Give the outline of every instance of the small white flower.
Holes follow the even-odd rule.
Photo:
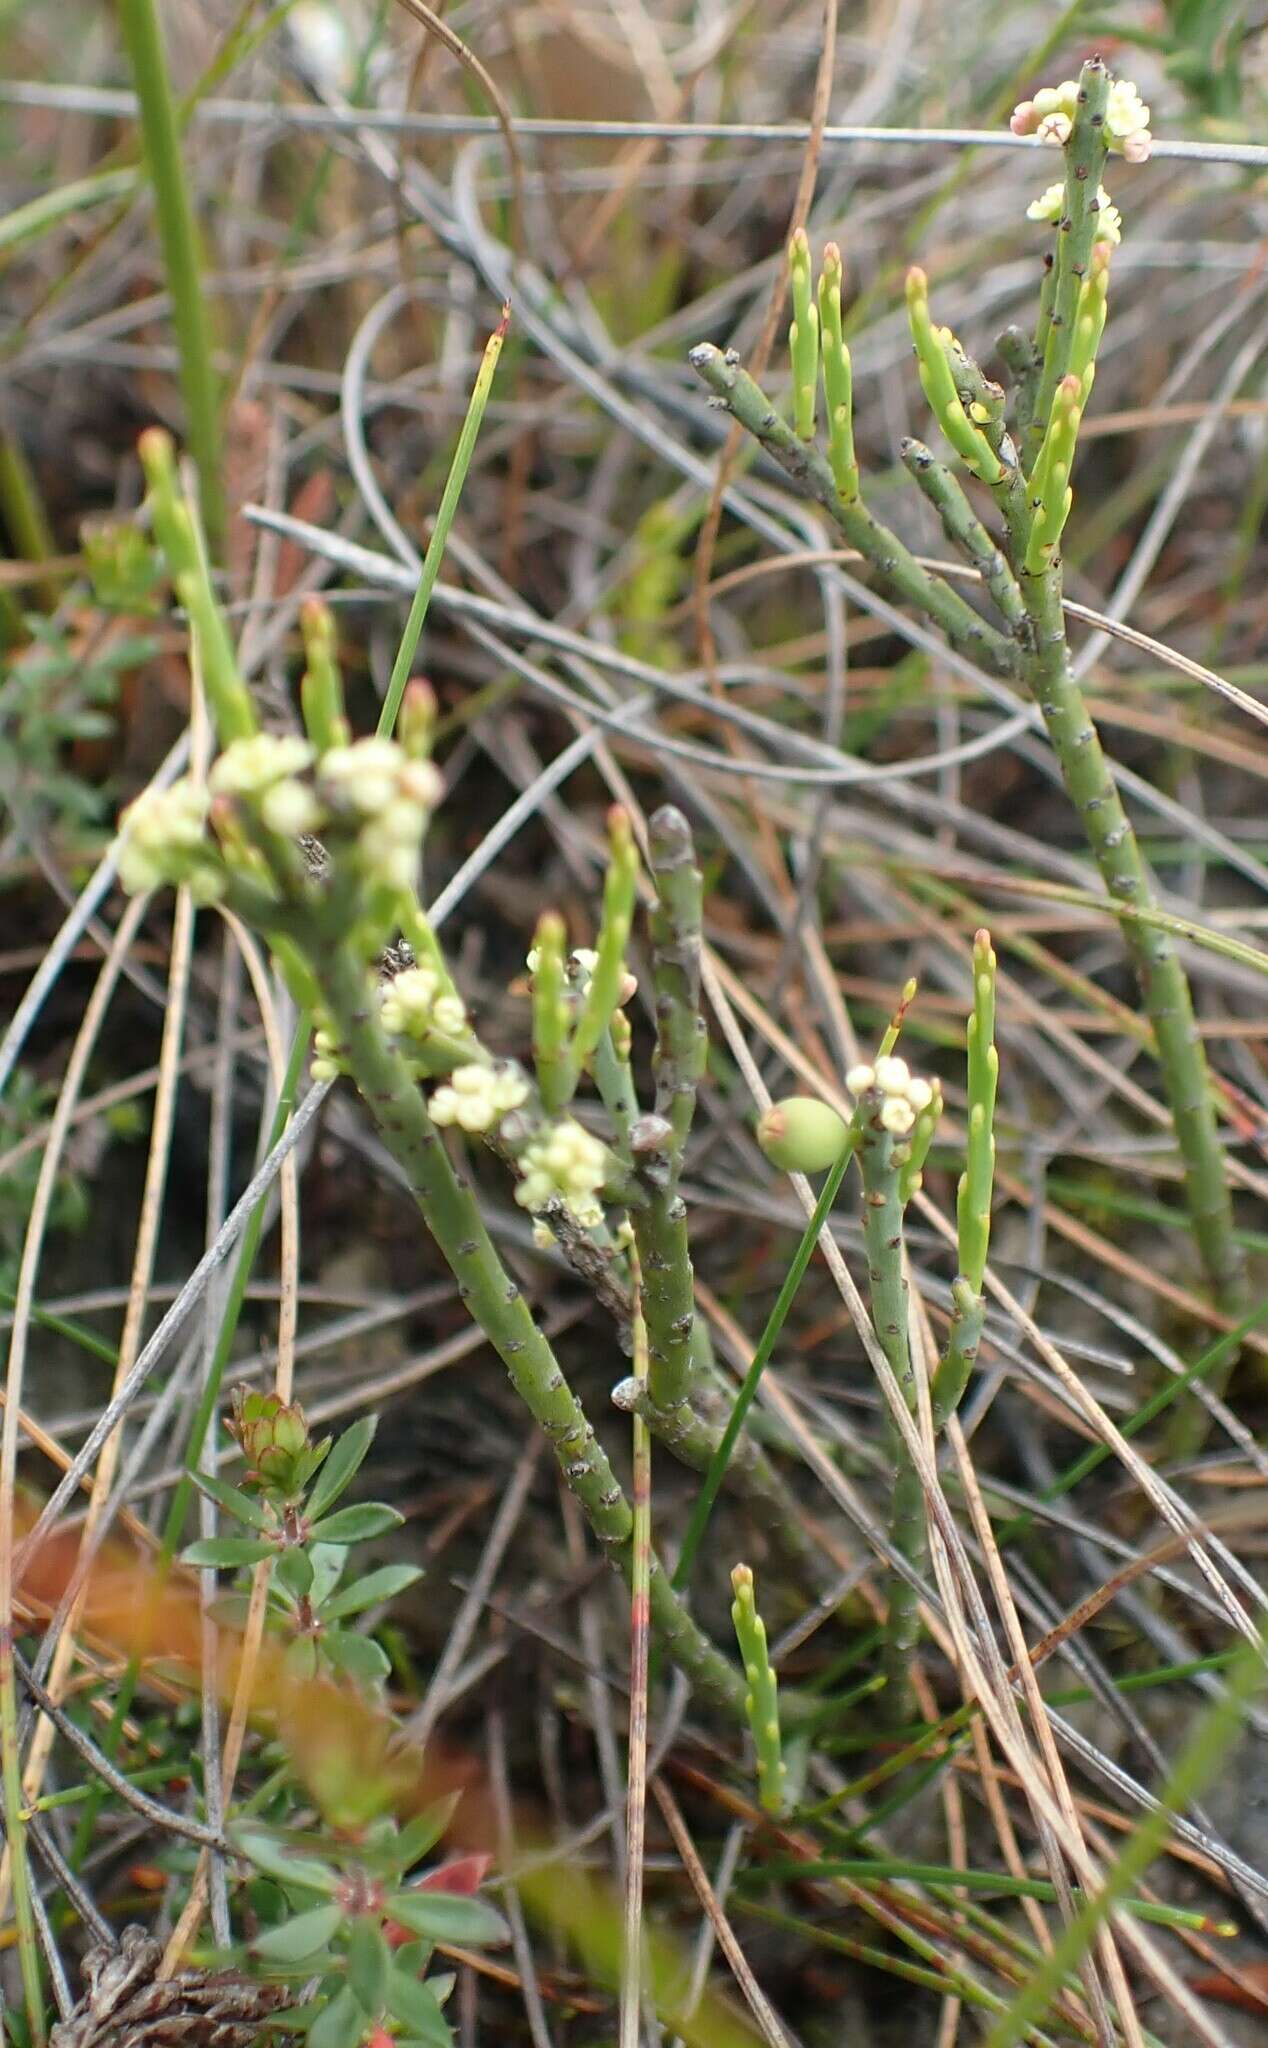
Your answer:
[[[267,827],[282,836],[292,838],[317,831],[325,816],[312,790],[298,780],[285,779],[266,791],[260,799],[260,815]]]
[[[186,776],[166,790],[145,789],[122,814],[115,847],[120,883],[129,894],[138,894],[166,883],[188,880],[197,868],[209,865],[198,857],[206,852],[204,834],[209,805],[208,790]]]
[[[880,1107],[879,1119],[884,1129],[895,1135],[907,1135],[915,1124],[915,1112],[910,1103],[904,1096],[895,1094],[887,1097]]]
[[[375,737],[358,740],[346,746],[329,749],[321,759],[318,769],[318,787],[337,809],[356,813],[367,818],[387,808],[397,795],[403,769],[408,765],[402,749],[392,741]]]
[[[398,787],[402,795],[426,811],[431,811],[437,808],[444,795],[444,782],[440,770],[429,760],[406,760],[398,780]]]
[[[565,1198],[565,1206],[578,1224],[587,1229],[597,1229],[603,1224],[604,1216],[602,1205],[593,1194],[571,1194]]]
[[[415,967],[396,974],[382,989],[380,1000],[380,1014],[385,1029],[395,1035],[423,1036],[431,1023],[433,1006],[438,989],[438,978],[428,969]]]
[[[1030,221],[1055,224],[1060,220],[1064,202],[1064,185],[1060,180],[1050,185],[1026,207],[1026,216]]]
[[[212,793],[239,797],[259,797],[276,785],[303,772],[313,763],[314,751],[309,742],[297,736],[259,733],[232,742],[220,755],[211,769],[209,782]]]
[[[309,1070],[314,1081],[334,1081],[343,1070],[337,1040],[329,1030],[319,1027],[314,1034],[314,1056]]]
[[[1079,88],[1077,81],[1067,79],[1055,87],[1044,87],[1035,92],[1032,104],[1036,115],[1040,120],[1055,113],[1063,113],[1072,120],[1077,109]]]
[[[1110,87],[1105,116],[1106,133],[1114,139],[1122,140],[1149,127],[1150,109],[1141,99],[1138,89],[1132,81],[1120,78]]]
[[[1122,139],[1121,152],[1126,162],[1140,164],[1148,160],[1152,153],[1153,137],[1147,129],[1135,131]]]
[[[527,1083],[512,1070],[470,1064],[453,1070],[448,1083],[433,1092],[429,1106],[433,1122],[443,1126],[455,1124],[470,1134],[487,1132],[509,1111],[522,1105],[528,1095]]]
[[[1026,209],[1026,217],[1031,221],[1056,225],[1064,213],[1065,191],[1062,182],[1056,182],[1045,189]],[[1116,247],[1121,239],[1121,214],[1102,185],[1097,191],[1097,210],[1096,238]]]
[[[532,1238],[535,1245],[542,1250],[550,1250],[556,1245],[557,1241],[554,1233],[546,1223],[540,1220],[535,1220],[532,1226]]]
[[[934,1093],[933,1087],[926,1079],[916,1077],[909,1082],[906,1092],[906,1100],[917,1114],[927,1109],[933,1101]]]
[[[410,801],[399,798],[387,803],[377,815],[369,818],[358,835],[357,848],[362,865],[373,877],[397,889],[411,889],[415,883],[426,815]]]
[[[465,1031],[467,1024],[465,1007],[460,997],[455,994],[443,994],[436,999],[432,1012],[435,1029],[448,1036],[457,1036]]]
[[[597,1207],[594,1199],[603,1183],[606,1171],[606,1151],[602,1143],[572,1118],[562,1117],[527,1145],[519,1159],[523,1176],[516,1190],[516,1201],[528,1210],[540,1209],[553,1199],[562,1199],[578,1219],[593,1224]]]
[[[1047,115],[1041,120],[1036,132],[1039,141],[1047,145],[1064,146],[1068,140],[1072,131],[1072,121],[1066,113],[1059,111]]]
[[[851,1095],[859,1097],[866,1093],[876,1084],[876,1071],[871,1064],[860,1063],[848,1070],[845,1079],[846,1088]]]
[[[878,1059],[875,1064],[875,1084],[884,1095],[904,1096],[911,1080],[909,1068],[903,1059],[893,1056],[886,1056]]]

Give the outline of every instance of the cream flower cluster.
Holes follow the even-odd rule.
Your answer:
[[[210,797],[204,787],[186,776],[165,790],[146,789],[124,810],[115,844],[120,885],[130,894],[139,894],[166,884],[188,883],[199,901],[215,901],[218,879],[213,851],[204,837]]]
[[[392,1034],[421,1039],[433,1031],[452,1037],[465,1031],[467,1019],[464,1005],[457,995],[444,989],[441,979],[434,971],[420,966],[401,971],[384,985],[381,998],[381,1017],[385,1028]]]
[[[265,825],[287,838],[314,831],[321,822],[320,808],[312,789],[298,778],[313,765],[314,750],[309,742],[297,736],[260,733],[233,741],[215,761],[208,780],[213,794],[255,802]]]
[[[1118,80],[1110,88],[1105,125],[1111,148],[1117,147],[1129,162],[1139,163],[1147,160],[1152,150],[1152,137],[1149,131],[1150,107],[1142,101],[1136,85],[1128,80]]]
[[[601,1142],[570,1117],[561,1118],[528,1144],[518,1159],[523,1175],[514,1195],[518,1205],[532,1211],[544,1209],[553,1201],[560,1201],[578,1221],[591,1228],[602,1222],[602,1209],[597,1197],[606,1173],[606,1151]]]
[[[1026,208],[1026,217],[1031,221],[1056,225],[1060,221],[1065,203],[1065,185],[1059,181],[1050,185]],[[1096,239],[1115,247],[1121,242],[1122,224],[1121,213],[1111,200],[1105,188],[1100,186],[1097,193],[1098,216],[1096,230]]]
[[[316,777],[318,794],[335,819],[358,821],[357,848],[362,866],[369,876],[397,889],[412,887],[416,879],[418,859],[427,819],[443,794],[443,778],[431,761],[412,761],[395,741],[375,737],[330,749],[320,758]]]
[[[525,1079],[511,1067],[469,1064],[453,1069],[447,1083],[433,1091],[428,1106],[433,1121],[440,1126],[457,1126],[470,1134],[487,1133],[510,1111],[520,1108],[528,1098],[529,1090]]]
[[[314,1052],[310,1065],[310,1076],[313,1082],[335,1081],[345,1069],[339,1050],[338,1042],[333,1033],[319,1026],[314,1033]]]
[[[1079,89],[1077,81],[1065,80],[1059,86],[1040,88],[1031,100],[1024,100],[1015,106],[1009,124],[1014,135],[1035,135],[1042,142],[1061,147],[1068,141],[1077,109]],[[1109,147],[1121,153],[1128,162],[1143,163],[1152,152],[1152,137],[1149,130],[1150,109],[1130,80],[1118,80],[1109,89],[1104,131]]]
[[[906,1062],[896,1056],[881,1056],[873,1064],[859,1064],[846,1074],[846,1087],[855,1098],[874,1092],[880,1096],[879,1118],[883,1128],[895,1136],[905,1136],[913,1129],[918,1115],[929,1107],[935,1097],[931,1084],[922,1078],[912,1076]]]

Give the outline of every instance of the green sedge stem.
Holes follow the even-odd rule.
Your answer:
[[[198,235],[181,153],[179,119],[173,99],[156,0],[119,0],[119,17],[138,96],[146,166],[154,190],[157,219],[179,353],[179,376],[186,409],[189,445],[197,467],[203,520],[214,555],[223,543],[226,513],[220,473],[220,385],[213,366],[206,296],[203,289]]]
[[[849,1141],[838,1162],[830,1169],[810,1220],[803,1233],[755,1350],[697,1497],[672,1582],[679,1591],[686,1586],[733,1451],[764,1370],[769,1361],[858,1142],[858,1134],[852,1126]]]
[[[378,737],[392,737],[460,497],[463,489],[509,323],[510,307],[504,307],[501,320],[486,344],[420,572],[419,579],[377,724]]]

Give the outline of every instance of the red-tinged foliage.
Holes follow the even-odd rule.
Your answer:
[[[411,1889],[452,1894],[472,1895],[479,1890],[493,1863],[493,1857],[486,1853],[470,1853],[449,1860],[427,1873],[412,1885]],[[385,1927],[386,1938],[394,1949],[417,1938],[413,1933],[390,1920]]]
[[[1268,2012],[1268,1962],[1252,1962],[1239,1967],[1237,1979],[1218,1972],[1191,1982],[1191,1989],[1200,1995],[1260,2015]]]

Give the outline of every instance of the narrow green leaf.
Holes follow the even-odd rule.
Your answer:
[[[454,1792],[429,1806],[401,1828],[396,1845],[400,1868],[406,1871],[422,1860],[446,1832],[458,1804],[460,1795]]]
[[[362,1916],[353,1921],[348,1943],[348,1985],[366,2016],[372,2020],[378,2018],[386,2002],[391,1956],[380,1926],[372,1919]]]
[[[367,1415],[349,1427],[336,1441],[326,1457],[310,1498],[306,1504],[306,1514],[315,1521],[332,1505],[354,1477],[369,1450],[377,1425],[377,1417]]]
[[[268,1530],[270,1523],[260,1503],[240,1489],[209,1475],[196,1473],[195,1483],[201,1491],[234,1518],[261,1532]]]
[[[312,1956],[329,1942],[343,1918],[342,1908],[338,1904],[332,1903],[313,1908],[265,1932],[251,1943],[251,1951],[257,1958],[273,1964],[287,1964],[301,1961]]]
[[[270,1542],[254,1539],[228,1537],[197,1542],[188,1547],[183,1554],[182,1561],[189,1566],[223,1568],[254,1564],[276,1555],[276,1547]]]
[[[260,1870],[275,1877],[285,1885],[333,1895],[338,1887],[339,1879],[336,1871],[315,1859],[293,1853],[288,1844],[269,1831],[239,1824],[231,1826],[228,1832],[235,1848]]]
[[[451,2048],[452,2031],[445,2019],[438,2000],[430,1987],[395,1966],[390,1972],[387,1996],[388,2010],[393,2017],[429,2048]]]
[[[501,1916],[482,1899],[440,1892],[411,1890],[390,1894],[386,1906],[387,1915],[411,1931],[436,1941],[470,1943],[499,1943],[508,1939],[508,1930]]]
[[[307,2033],[308,2048],[352,2048],[363,2032],[357,2002],[350,1989],[345,1985],[319,2014]]]
[[[400,1526],[405,1518],[400,1513],[382,1503],[363,1503],[339,1510],[312,1526],[310,1533],[314,1539],[325,1543],[346,1545],[381,1535]]]
[[[275,1579],[298,1600],[311,1592],[314,1576],[313,1563],[306,1550],[296,1545],[282,1551],[276,1567]]]
[[[374,1683],[386,1677],[391,1667],[387,1654],[372,1638],[334,1629],[321,1638],[321,1651],[335,1668],[363,1682]]]
[[[373,1605],[394,1598],[423,1576],[422,1568],[407,1564],[389,1565],[375,1569],[339,1592],[322,1605],[321,1613],[324,1620],[333,1621],[361,1612]]]

